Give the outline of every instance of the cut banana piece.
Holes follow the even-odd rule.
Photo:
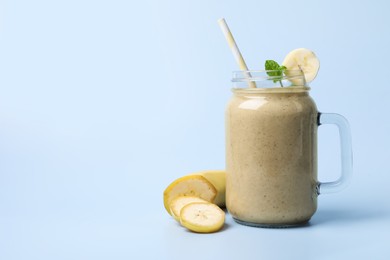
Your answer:
[[[288,77],[288,70],[302,70],[304,74],[306,82],[310,82],[314,80],[318,72],[320,67],[320,63],[314,52],[308,49],[304,48],[300,48],[294,50],[287,54],[282,64],[288,69],[285,73]]]
[[[180,222],[180,213],[182,208],[188,204],[196,202],[207,202],[207,201],[198,197],[192,196],[179,196],[171,201],[170,206],[171,214],[176,220]]]
[[[225,207],[226,186],[226,172],[223,170],[206,170],[208,171],[203,171],[190,174],[193,175],[200,175],[204,177],[212,184],[213,184],[217,191],[217,194],[215,199],[213,203],[219,206],[220,207]]]
[[[211,203],[205,202],[196,202],[185,205],[181,210],[180,217],[181,224],[188,229],[194,232],[201,233],[210,233],[215,232],[219,230],[223,227],[225,220],[225,212],[216,205]]]
[[[202,176],[198,175],[188,175],[190,176],[185,176],[178,179],[171,183],[165,190],[163,196],[164,206],[168,213],[171,214],[170,205],[173,199],[180,196],[195,196],[205,200],[209,202],[214,202],[217,192],[215,188],[207,179]]]

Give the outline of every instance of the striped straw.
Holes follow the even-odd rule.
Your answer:
[[[224,18],[218,19],[218,23],[226,39],[235,59],[238,64],[240,69],[244,71],[248,71],[250,71],[249,70],[236,43],[230,30]],[[252,81],[248,82],[250,88],[256,88],[256,84]],[[248,72],[247,72],[245,74],[249,79],[252,75]]]

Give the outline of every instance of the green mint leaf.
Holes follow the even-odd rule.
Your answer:
[[[267,74],[272,77],[275,77],[274,82],[275,83],[279,81],[282,87],[283,87],[281,80],[282,80],[283,74],[283,73],[286,69],[286,67],[284,66],[280,66],[276,61],[272,60],[266,60],[265,65],[265,69],[267,70]],[[272,70],[273,71],[268,71],[268,70]]]
[[[276,61],[270,60],[266,60],[265,65],[265,69],[268,70],[272,70],[272,72],[268,72],[266,73],[270,76],[280,76],[280,71],[279,73],[280,67],[280,66]]]

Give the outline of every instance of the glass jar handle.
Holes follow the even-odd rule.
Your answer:
[[[318,125],[327,124],[333,124],[337,126],[339,130],[341,150],[341,175],[336,181],[328,182],[318,182],[317,186],[317,190],[318,194],[323,194],[337,192],[343,189],[347,186],[351,179],[352,175],[352,146],[350,130],[348,122],[344,117],[338,114],[332,113],[318,113]]]

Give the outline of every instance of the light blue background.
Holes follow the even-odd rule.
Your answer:
[[[389,113],[390,5],[386,0],[340,1],[205,1],[184,1],[66,0],[52,1],[2,0],[0,13],[0,259],[136,259],[240,259],[389,259],[390,222],[389,183]],[[354,175],[352,184],[345,191],[332,195],[324,195],[319,198],[319,209],[309,227],[283,230],[249,228],[237,224],[227,215],[226,227],[222,232],[206,235],[191,233],[180,227],[163,209],[162,192],[171,181],[185,174],[199,170],[224,168],[224,107],[230,96],[230,75],[237,67],[216,21],[225,16],[250,69],[262,69],[266,58],[281,61],[288,52],[301,46],[314,50],[321,61],[321,69],[317,78],[312,84],[311,94],[321,112],[338,112],[349,119],[353,133]],[[334,127],[324,126],[320,128],[319,147],[319,173],[321,181],[335,179],[339,173],[339,155],[337,131]]]

